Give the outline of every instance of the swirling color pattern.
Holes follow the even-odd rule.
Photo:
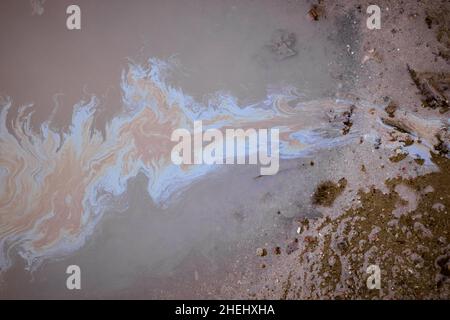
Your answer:
[[[164,61],[151,59],[143,65],[132,63],[123,71],[121,83],[122,90],[123,110],[108,123],[103,134],[93,128],[94,114],[98,101],[96,96],[75,105],[70,129],[62,132],[51,127],[49,121],[42,123],[39,130],[32,130],[30,124],[31,106],[22,106],[11,125],[7,127],[7,116],[12,104],[12,99],[4,97],[0,117],[0,269],[5,270],[12,265],[12,248],[23,257],[32,271],[44,259],[66,255],[81,247],[105,212],[114,205],[114,201],[126,192],[127,182],[141,172],[148,176],[148,193],[155,203],[164,207],[193,181],[218,168],[220,166],[194,165],[176,166],[171,161],[170,155],[174,142],[170,141],[172,131],[177,128],[191,128],[194,120],[202,120],[205,128],[280,128],[280,158],[294,158],[318,148],[329,147],[348,142],[361,135],[362,127],[354,126],[349,134],[342,135],[342,118],[352,105],[346,101],[324,100],[309,102],[301,102],[301,96],[293,90],[285,90],[278,93],[270,93],[262,102],[247,106],[239,106],[232,95],[217,93],[207,103],[200,103],[167,83],[166,76],[172,65]],[[368,119],[366,113],[360,112],[361,123]],[[358,103],[357,110],[366,108]]]

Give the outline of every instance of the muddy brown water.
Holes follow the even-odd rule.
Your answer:
[[[33,123],[37,125],[47,119],[56,102],[59,106],[55,119],[62,128],[69,123],[73,105],[88,94],[94,94],[102,99],[95,125],[101,128],[121,107],[120,76],[128,60],[145,61],[148,57],[175,58],[181,63],[180,71],[170,81],[198,100],[218,90],[230,92],[244,104],[263,99],[269,86],[293,86],[305,95],[305,100],[332,96],[350,84],[355,57],[348,54],[347,41],[355,45],[354,19],[352,15],[312,22],[305,17],[310,5],[305,1],[137,1],[98,0],[92,1],[77,1],[82,13],[82,31],[68,31],[65,26],[65,9],[72,1],[44,1],[42,14],[33,14],[30,1],[10,1],[0,2],[0,40],[2,44],[0,55],[0,93],[13,97],[14,107],[34,102]],[[32,274],[25,270],[23,261],[17,256],[14,266],[1,276],[0,296],[4,298],[70,298],[135,297],[139,298],[194,297],[214,297],[227,273],[242,270],[252,263],[255,250],[258,245],[285,238],[290,231],[292,218],[308,206],[308,183],[292,190],[288,175],[281,174],[277,178],[256,180],[257,169],[250,166],[228,168],[197,183],[166,209],[158,208],[147,195],[145,178],[139,176],[128,186],[127,201],[130,207],[124,212],[109,212],[96,228],[94,234],[80,250],[60,259],[47,261]],[[279,28],[294,33],[296,55],[283,60],[277,59],[268,46],[273,35]],[[75,292],[65,289],[65,268],[70,264],[80,265],[82,272],[82,291]],[[291,166],[293,162],[288,160],[282,166]]]

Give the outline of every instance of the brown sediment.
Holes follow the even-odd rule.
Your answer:
[[[389,160],[392,162],[396,163],[401,161],[406,158],[408,154],[406,153],[399,153],[395,155],[390,157]]]
[[[397,108],[397,105],[392,101],[386,106],[385,110],[386,112],[389,116],[389,117],[393,118],[395,116],[395,112]]]
[[[448,270],[450,231],[450,196],[447,191],[450,186],[450,159],[433,154],[432,160],[441,170],[413,179],[398,178],[385,181],[390,192],[386,193],[374,188],[367,192],[359,191],[361,207],[349,209],[336,219],[320,225],[317,230],[321,232],[328,228],[322,245],[316,248],[306,246],[302,256],[312,252],[321,251],[323,255],[320,261],[320,270],[318,283],[323,297],[336,298],[340,297],[349,298],[436,298],[449,297],[450,284]],[[416,208],[410,212],[405,212],[399,217],[394,217],[393,210],[408,203],[395,189],[402,184],[421,196]],[[365,268],[372,263],[378,265],[382,271],[382,290],[369,290],[366,285],[367,274]],[[342,276],[351,270],[351,278]],[[341,293],[336,290],[339,284],[342,288]],[[425,192],[428,187],[433,191]],[[299,261],[306,262],[301,256]]]
[[[351,118],[353,113],[353,109],[350,110],[352,111],[348,111],[344,112],[345,119],[343,123],[344,125],[344,127],[342,131],[343,135],[345,135],[349,133],[352,126],[353,126],[353,122]]]
[[[283,286],[284,288],[282,296],[280,299],[282,300],[286,300],[288,294],[291,287],[291,279],[292,273],[289,273],[288,277]]]
[[[443,156],[448,155],[449,151],[447,146],[445,142],[440,135],[436,135],[436,138],[438,142],[434,147],[435,151],[436,151],[441,155]]]
[[[404,146],[410,146],[414,144],[414,140],[410,137],[408,136],[405,138],[400,140],[400,142],[403,142]]]
[[[341,178],[337,184],[331,181],[326,181],[320,184],[313,195],[313,204],[318,205],[325,206],[327,207],[332,206],[335,200],[342,192],[345,188],[347,184],[347,180],[345,178]]]
[[[328,216],[316,220],[306,219],[298,222],[302,225],[307,224],[309,228],[301,228],[298,236],[299,250],[295,256],[280,256],[275,269],[263,284],[265,289],[252,297],[267,299],[273,298],[292,299],[448,299],[450,295],[450,195],[447,191],[450,187],[450,159],[432,153],[432,162],[437,165],[438,170],[415,178],[396,177],[385,181],[387,192],[374,187],[358,192],[359,204],[343,212],[334,219]],[[367,268],[371,265],[377,265],[381,271],[381,289],[368,289],[367,284],[368,275]],[[274,283],[273,278],[281,280]],[[268,273],[273,269],[269,266]]]

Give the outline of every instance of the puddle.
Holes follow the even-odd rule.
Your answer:
[[[2,148],[15,151],[1,156],[9,172],[20,172],[15,183],[1,189],[3,199],[12,191],[15,201],[1,208],[0,263],[3,270],[0,297],[74,298],[133,297],[197,297],[213,296],[230,270],[245,269],[259,242],[284,237],[294,218],[314,211],[307,202],[315,187],[306,178],[294,188],[285,187],[303,178],[306,172],[290,176],[289,168],[298,164],[292,158],[308,157],[314,149],[341,146],[357,138],[373,120],[365,115],[366,106],[359,104],[354,116],[361,121],[348,128],[350,101],[336,101],[336,96],[351,85],[356,51],[347,44],[355,42],[354,17],[350,15],[334,20],[311,21],[307,16],[309,4],[284,1],[191,1],[181,6],[178,1],[95,1],[78,1],[82,11],[82,31],[71,32],[65,29],[65,1],[47,1],[43,3],[24,1],[4,1],[0,4],[1,42],[9,44],[2,49],[0,62],[2,93],[12,99],[7,111],[8,99],[3,102],[1,135],[6,141]],[[170,130],[198,118],[207,121],[213,126],[282,127],[282,163],[278,177],[257,179],[257,167],[238,166],[219,170],[202,166],[183,171],[167,164]],[[65,267],[70,264],[80,265],[83,275],[83,290],[73,293],[65,288]],[[280,58],[269,45],[278,30],[286,30],[290,53]],[[166,61],[173,70],[164,78],[158,74]],[[151,136],[164,137],[164,144]]]

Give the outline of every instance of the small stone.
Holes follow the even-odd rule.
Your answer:
[[[257,248],[256,252],[257,256],[263,257],[267,255],[267,250],[264,248]]]
[[[390,116],[389,117],[393,118],[395,116],[395,112],[397,108],[397,105],[392,101],[390,101],[388,105],[387,105],[385,109],[386,113]]]
[[[313,5],[309,11],[308,12],[308,17],[313,21],[319,21],[320,11],[317,5]]]

